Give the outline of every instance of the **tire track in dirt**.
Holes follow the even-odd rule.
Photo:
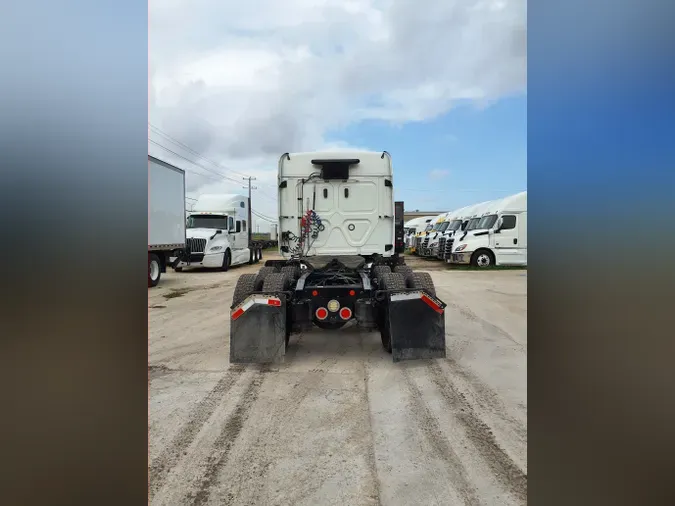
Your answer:
[[[318,388],[332,366],[336,365],[339,358],[345,355],[348,350],[348,346],[344,345],[339,348],[338,355],[323,359],[313,368],[303,375],[299,381],[294,384],[290,399],[281,401],[278,409],[273,409],[269,416],[270,420],[279,422],[272,425],[271,430],[261,432],[249,447],[250,455],[262,455],[261,464],[257,464],[256,459],[252,458],[244,462],[240,470],[245,479],[249,481],[253,480],[258,483],[265,483],[268,470],[274,460],[269,449],[274,447],[270,442],[277,441],[290,422],[289,418],[294,413],[298,412],[300,406],[310,393]],[[260,487],[257,494],[251,499],[253,504],[260,504],[259,499],[264,488]],[[240,481],[237,486],[242,486]]]
[[[497,393],[488,386],[471,372],[462,367],[453,358],[446,358],[445,360],[452,372],[461,378],[477,395],[476,403],[481,407],[500,419],[507,424],[517,438],[525,445],[527,441],[527,429],[518,420],[507,414],[507,410],[504,406]],[[519,404],[519,408],[523,409],[526,413],[526,406]]]
[[[452,486],[457,492],[465,505],[481,505],[476,489],[470,481],[461,459],[454,451],[443,434],[439,423],[423,399],[422,393],[409,375],[408,370],[403,369],[404,378],[411,395],[412,412],[417,420],[417,427],[422,431],[432,450],[438,458],[445,462],[451,481]]]
[[[499,482],[515,497],[525,505],[527,501],[527,475],[521,470],[498,444],[489,426],[480,419],[462,393],[458,392],[453,386],[437,363],[432,363],[429,368],[433,382],[435,383],[455,417],[461,424],[465,430],[466,434]]]
[[[374,490],[374,494],[377,506],[382,506],[381,493],[376,462],[374,433],[372,419],[370,411],[370,395],[368,383],[369,380],[368,365],[367,359],[362,362],[364,387],[363,394],[363,404],[365,407],[368,426],[367,425],[368,437],[368,447],[366,451],[368,466],[371,473],[371,478],[373,482]],[[358,340],[360,349],[364,350],[363,341],[363,335],[359,333]]]
[[[201,400],[188,417],[188,421],[180,430],[169,446],[163,450],[157,458],[151,463],[149,473],[149,491],[150,499],[162,488],[167,477],[171,471],[177,464],[193,441],[203,426],[210,418],[224,396],[234,385],[246,367],[233,367],[221,378],[207,395]]]
[[[455,303],[450,302],[447,303],[447,307],[455,309],[464,317],[468,320],[476,323],[485,329],[500,337],[502,337],[510,341],[515,344],[519,351],[523,351],[526,352],[527,347],[513,338],[510,334],[501,328],[476,315],[474,312]]]
[[[250,382],[240,399],[232,414],[228,417],[213,445],[213,451],[208,457],[205,469],[200,482],[198,491],[189,493],[186,499],[185,503],[197,506],[201,506],[207,503],[210,497],[213,485],[218,476],[219,472],[226,462],[231,448],[236,441],[248,418],[252,406],[257,400],[264,377],[264,373],[268,371],[264,367],[259,374]]]

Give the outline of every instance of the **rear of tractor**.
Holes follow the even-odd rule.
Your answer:
[[[238,281],[231,306],[230,363],[273,363],[282,361],[291,335],[317,327],[324,330],[336,330],[349,323],[354,323],[364,331],[379,331],[383,346],[393,357],[394,362],[413,359],[445,357],[445,336],[444,303],[437,298],[433,281],[428,273],[415,272],[398,261],[398,257],[371,262],[361,257],[342,258],[269,261],[257,274],[243,274]]]

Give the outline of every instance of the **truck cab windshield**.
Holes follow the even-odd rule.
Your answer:
[[[458,230],[461,226],[462,224],[462,220],[455,220],[451,222],[448,228],[450,231],[454,231]]]
[[[470,219],[467,226],[465,230],[468,231],[470,231],[476,229],[480,221],[480,218],[473,218],[471,219]]]
[[[450,222],[445,221],[447,222],[442,223],[440,228],[439,229],[440,232],[445,232],[448,227],[449,227],[450,223]]]
[[[212,215],[192,215],[188,217],[187,224],[187,228],[204,228],[213,229],[228,230],[228,216]]]
[[[491,229],[497,220],[497,215],[490,215],[482,217],[479,223],[476,228],[486,230]]]

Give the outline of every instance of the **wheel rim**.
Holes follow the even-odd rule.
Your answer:
[[[158,277],[159,273],[159,266],[158,262],[154,260],[150,262],[149,270],[150,278],[155,281]]]
[[[485,253],[482,253],[478,255],[477,260],[477,264],[481,267],[485,267],[490,265],[491,261],[489,256]]]

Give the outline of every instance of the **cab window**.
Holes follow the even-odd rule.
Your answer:
[[[516,216],[514,215],[505,215],[503,216],[502,217],[502,225],[501,230],[505,230],[514,229],[516,226]]]

